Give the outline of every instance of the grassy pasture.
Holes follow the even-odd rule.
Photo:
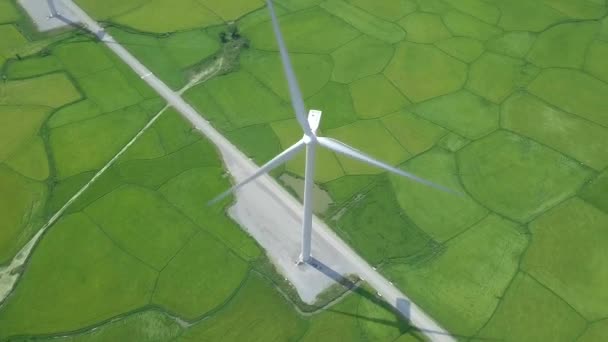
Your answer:
[[[517,89],[523,87],[536,76],[537,69],[533,68],[526,68],[523,61],[509,57],[490,53],[486,53],[473,63],[470,69],[469,79],[466,88],[494,103],[500,103]]]
[[[608,170],[606,170],[599,174],[595,179],[590,182],[582,189],[580,193],[580,197],[607,213],[608,213],[608,199],[605,195],[606,191],[608,188]]]
[[[256,9],[264,6],[264,2],[261,0],[244,0],[236,2],[219,0],[197,0],[202,4],[218,15],[225,21],[230,21],[235,20],[252,11]]]
[[[14,25],[0,25],[0,37],[2,37],[2,40],[0,40],[0,57],[8,58],[13,56],[13,51],[17,48],[26,44],[27,40],[17,29]]]
[[[61,44],[54,49],[53,52],[61,62],[65,69],[67,69],[74,77],[79,78],[110,69],[114,66],[113,62],[107,55],[104,46],[100,43],[88,41],[76,42],[65,44]]]
[[[528,60],[539,67],[551,67],[578,68],[582,67],[584,62],[586,51],[599,29],[599,24],[594,22],[584,22],[580,23],[568,23],[555,26],[541,33],[532,48],[527,57]],[[568,49],[563,48],[568,45]]]
[[[457,11],[451,10],[442,16],[444,22],[448,29],[453,35],[472,38],[482,41],[488,40],[501,34],[502,30],[481,20],[467,14]]]
[[[472,62],[478,58],[484,51],[484,47],[480,41],[471,38],[463,37],[453,37],[436,43],[436,47],[447,54],[466,63]]]

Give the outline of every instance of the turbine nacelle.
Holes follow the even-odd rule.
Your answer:
[[[310,110],[308,116],[307,121],[309,125],[310,129],[310,133],[308,134],[305,132],[302,139],[302,142],[307,145],[313,143],[318,143],[316,134],[319,126],[322,115],[322,111],[316,110]]]

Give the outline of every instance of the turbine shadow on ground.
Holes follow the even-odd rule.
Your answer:
[[[384,318],[365,316],[357,313],[335,310],[330,308],[327,311],[364,320],[375,323],[398,328],[402,334],[413,328],[423,333],[429,333],[433,335],[441,335],[452,336],[463,339],[479,341],[498,341],[501,339],[475,337],[453,334],[446,334],[446,332],[415,328],[409,321],[405,321],[402,317],[411,317],[411,302],[403,298],[397,298],[396,303],[394,307],[382,299],[378,295],[373,293],[337,272],[317,258],[313,257],[306,263],[344,287],[355,295],[361,296],[363,299],[371,302],[388,313],[395,316],[394,320]]]
[[[56,4],[56,0],[46,0],[49,10],[50,14],[49,19],[53,18],[59,20],[76,29],[83,30],[87,33],[93,33],[87,29],[86,25],[73,20],[67,17],[60,13],[58,9]],[[93,34],[100,40],[103,40],[103,38],[106,34],[104,30],[101,30]]]

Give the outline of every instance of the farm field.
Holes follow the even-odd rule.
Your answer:
[[[326,152],[320,153],[315,181],[332,203],[320,215],[345,240],[459,340],[496,339],[511,341],[603,341],[608,334],[608,300],[604,290],[608,285],[608,148],[608,12],[605,1],[499,0],[276,0],[277,10],[308,107],[324,110],[320,134],[335,137],[390,163],[464,193],[462,197],[442,193]],[[302,316],[268,267],[262,250],[223,214],[223,207],[201,209],[199,205],[229,185],[212,146],[190,132],[174,112],[168,110],[140,140],[81,197],[43,238],[13,295],[0,308],[0,338],[48,337],[70,333],[66,340],[235,340],[254,334],[262,340],[401,341],[422,339],[364,288],[318,314]],[[0,187],[8,190],[0,195],[0,265],[5,262],[163,106],[153,93],[100,45],[78,34],[42,49],[19,30],[20,13],[6,0],[0,4],[0,61],[6,80],[0,86]],[[293,116],[271,28],[262,1],[163,0],[75,1],[92,15],[107,22],[113,35],[175,90],[183,88],[191,75],[227,50],[218,37],[232,19],[248,46],[225,73],[189,89],[183,96],[258,165],[298,140],[301,133]],[[300,156],[272,174],[303,177],[304,157]],[[143,230],[154,230],[156,238],[141,240]],[[60,247],[67,244],[79,247],[69,252]],[[157,21],[156,10],[167,14]],[[48,81],[57,86],[47,93]],[[201,268],[213,276],[201,277]]]

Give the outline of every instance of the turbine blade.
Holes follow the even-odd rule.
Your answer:
[[[413,174],[377,160],[341,142],[334,139],[323,137],[317,137],[319,144],[333,151],[349,157],[383,169],[390,172],[413,180],[417,182],[444,192],[460,195],[462,194],[458,192],[420,177]]]
[[[257,178],[262,175],[269,172],[280,165],[290,160],[305,146],[304,142],[301,140],[276,156],[265,164],[256,172],[243,181],[235,185],[229,189],[208,202],[208,205],[212,205],[220,201],[229,195]]]
[[[292,105],[298,121],[307,136],[311,134],[311,130],[306,117],[306,111],[301,91],[284,41],[275,12],[272,0],[267,0],[267,6],[269,10],[272,21],[272,24],[274,32],[279,49],[283,67],[288,84]]]

